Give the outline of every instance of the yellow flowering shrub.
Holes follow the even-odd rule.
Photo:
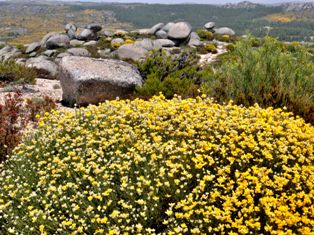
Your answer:
[[[108,101],[100,105],[79,109],[74,112],[58,111],[45,115],[38,124],[38,129],[19,145],[10,159],[1,169],[0,194],[0,233],[5,234],[225,234],[314,234],[314,127],[300,119],[296,119],[279,109],[263,109],[257,106],[246,108],[231,104],[220,105],[207,98],[188,99],[184,100],[176,97],[170,101],[159,95],[148,101],[137,99],[133,101],[125,100]]]

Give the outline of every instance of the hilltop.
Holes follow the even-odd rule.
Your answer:
[[[216,5],[200,4],[169,4],[165,5],[161,4],[123,3],[112,3],[44,1],[24,1],[16,0],[14,1],[0,2],[1,6],[0,11],[0,41],[9,41],[13,43],[28,43],[39,39],[49,31],[62,31],[63,25],[70,21],[74,22],[78,25],[85,25],[91,22],[105,24],[108,28],[113,30],[121,28],[132,30],[139,28],[145,28],[155,24],[161,21],[189,21],[195,30],[202,27],[204,22],[210,21],[214,21],[221,25],[233,28],[240,34],[250,33],[256,36],[266,36],[265,26],[269,26],[272,29],[270,35],[285,41],[310,41],[313,34],[314,24],[314,14],[313,7],[314,3],[290,3],[279,5],[270,5],[256,4],[249,1],[245,1],[235,4]]]

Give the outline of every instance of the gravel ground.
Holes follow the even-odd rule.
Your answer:
[[[22,92],[22,97],[26,99],[27,98],[36,98],[48,96],[52,98],[57,104],[57,107],[61,109],[69,109],[61,105],[62,95],[62,91],[60,83],[60,81],[56,80],[52,80],[37,78],[36,80],[36,84],[34,85],[25,85],[24,87],[21,85],[13,85],[15,86],[10,85],[3,88],[0,88],[0,103],[4,103],[4,96],[9,93],[12,92],[19,90]]]

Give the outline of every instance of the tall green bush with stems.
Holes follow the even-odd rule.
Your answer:
[[[212,79],[209,79],[202,87],[202,91],[214,97],[219,101],[223,102],[231,100],[238,104],[249,106],[257,103],[263,107],[273,106],[274,107],[285,107],[294,114],[302,116],[305,120],[313,124],[314,122],[314,72],[313,55],[309,54],[306,48],[300,45],[295,45],[293,50],[275,39],[270,37],[265,37],[262,41],[260,47],[254,47],[255,38],[249,37],[236,43],[234,50],[221,57],[221,62],[215,69],[215,73]]]

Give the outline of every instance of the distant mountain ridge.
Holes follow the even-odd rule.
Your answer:
[[[291,2],[293,3],[288,3],[282,4],[283,7],[286,12],[313,12],[314,10],[314,4],[313,2],[309,2],[301,3]]]
[[[263,6],[260,4],[255,3],[248,1],[241,1],[243,2],[236,3],[232,4],[234,3],[228,3],[224,5],[222,6],[226,8],[241,9],[253,9],[259,6]]]

